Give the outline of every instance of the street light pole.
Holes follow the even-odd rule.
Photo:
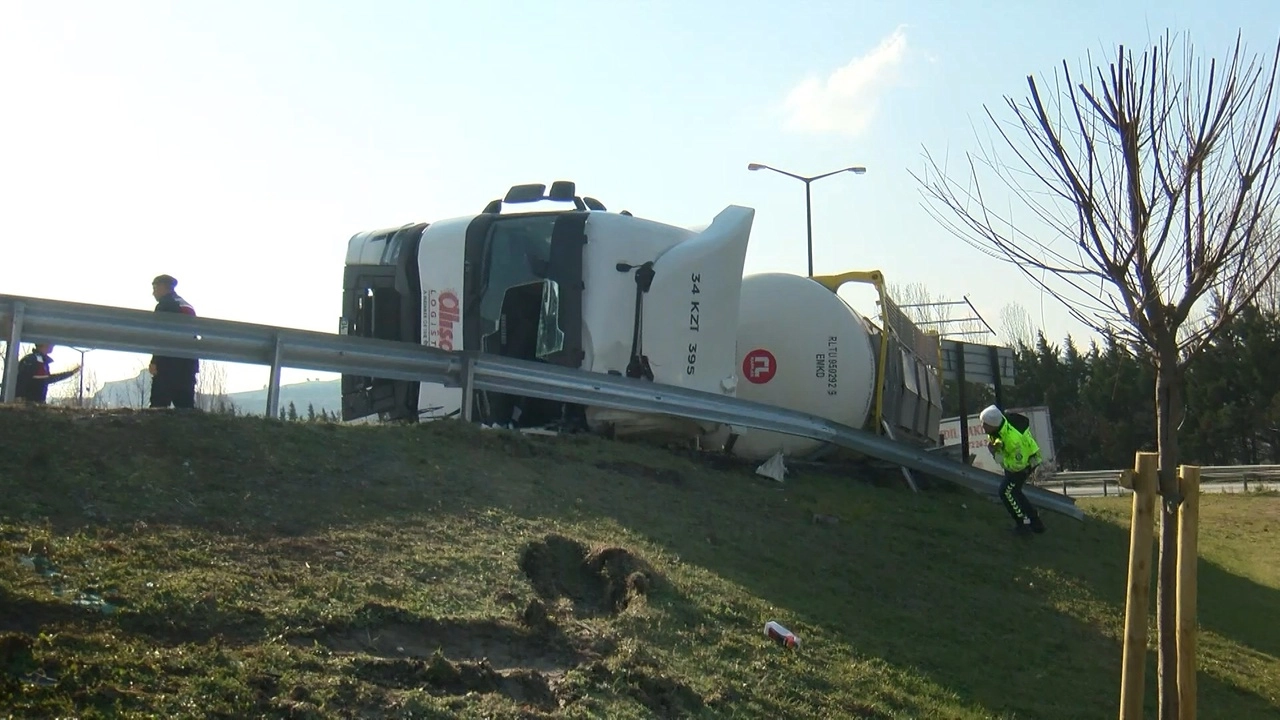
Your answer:
[[[80,353],[80,359],[78,377],[79,386],[78,393],[78,407],[84,408],[84,370],[85,354],[93,349],[91,348],[86,349],[71,347],[72,350]]]
[[[805,179],[806,211],[807,243],[808,269],[808,277],[812,278],[814,274],[813,261],[813,241],[812,224],[811,201],[811,179]]]
[[[813,244],[811,198],[811,182],[845,172],[851,172],[858,175],[866,174],[866,168],[862,166],[856,166],[848,167],[818,175],[806,177],[759,163],[748,163],[748,171],[755,171],[763,169],[772,171],[802,181],[805,185],[808,264],[808,277],[812,278],[814,274],[813,263]]]

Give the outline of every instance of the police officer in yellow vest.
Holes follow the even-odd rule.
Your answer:
[[[980,417],[989,438],[988,448],[1004,469],[1005,480],[1000,489],[1000,499],[1016,524],[1015,532],[1024,535],[1034,532],[1043,533],[1045,529],[1037,510],[1027,499],[1022,487],[1041,462],[1040,450],[1030,430],[1030,419],[1018,413],[1006,414],[993,404],[982,411]]]

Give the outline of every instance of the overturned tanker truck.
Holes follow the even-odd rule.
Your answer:
[[[928,449],[940,444],[941,399],[939,337],[921,331],[885,296],[883,278],[875,271],[814,278],[780,273],[742,274],[755,210],[738,206],[725,207],[705,228],[687,229],[608,210],[596,199],[578,196],[574,183],[516,185],[476,215],[358,233],[348,241],[340,333],[417,343],[448,350],[471,350],[726,395],[808,413]],[[740,434],[716,423],[480,392],[464,399],[462,388],[344,374],[341,381],[343,420],[419,421],[453,417],[470,401],[475,421],[509,427],[583,429],[614,435],[676,435],[750,459],[765,459],[780,451],[792,457],[817,457],[832,448],[817,440],[754,430]],[[870,283],[880,292],[881,322],[877,325],[856,311],[835,293],[846,282]]]

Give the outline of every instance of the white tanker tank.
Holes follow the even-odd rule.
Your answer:
[[[876,381],[876,345],[870,323],[835,293],[808,277],[777,273],[746,275],[741,287],[737,341],[738,363],[741,380],[737,387],[737,398],[816,415],[851,427],[862,428],[872,412]],[[762,460],[780,451],[788,456],[805,457],[823,450],[824,443],[808,438],[748,429],[733,443],[731,451],[736,456]],[[729,429],[722,428],[704,438],[704,446],[723,449],[729,437]]]

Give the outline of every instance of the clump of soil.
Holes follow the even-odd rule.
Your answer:
[[[25,635],[13,633],[0,634],[0,675],[9,675],[15,677],[31,670],[35,665],[33,653],[34,642],[31,638]]]
[[[615,615],[625,609],[635,597],[648,594],[656,575],[648,565],[625,549],[616,547],[605,547],[590,551],[579,542],[559,535],[547,535],[544,540],[528,544],[521,554],[520,566],[539,596],[548,601],[564,597],[572,601],[576,610],[583,613]]]
[[[34,642],[29,636],[13,633],[0,634],[0,698],[22,691],[19,679],[22,675],[34,669],[36,665],[33,653]]]
[[[554,622],[549,613],[545,605],[537,599],[532,599],[528,604],[521,615],[521,621],[523,625],[535,631],[542,632],[548,631],[554,626]]]

